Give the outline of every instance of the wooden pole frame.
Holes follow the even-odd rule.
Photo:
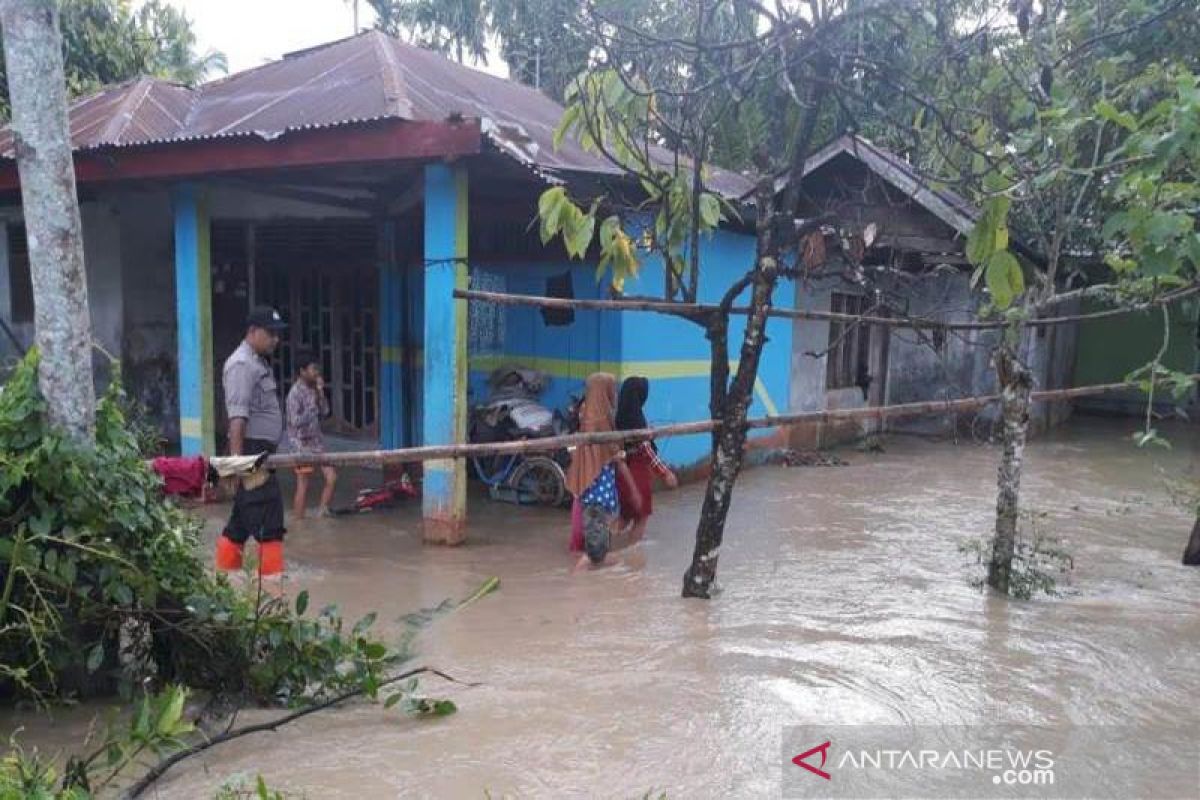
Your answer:
[[[632,430],[586,433],[495,443],[451,444],[384,450],[317,454],[283,454],[270,457],[267,465],[276,468],[324,465],[348,467],[417,462],[439,459],[457,459],[489,455],[506,455],[551,452],[584,444],[621,443],[629,440],[658,439],[709,432],[719,427],[720,421],[710,419]],[[748,419],[745,425],[749,430],[812,422],[827,424],[851,420],[880,420],[940,413],[958,413],[975,410],[1000,400],[1002,396],[995,394],[948,400],[930,401],[855,409],[847,409],[777,415]],[[1059,401],[1140,387],[1140,382],[1121,382],[1054,390],[1035,391],[1031,396],[1032,401]],[[1192,382],[1200,381],[1200,374],[1192,374]]]
[[[453,294],[455,299],[509,305],[521,305],[551,308],[621,311],[639,310],[668,314],[702,322],[706,316],[721,313],[720,307],[712,304],[695,304],[638,298],[618,299],[558,298],[472,290],[456,290]],[[768,317],[877,325],[896,328],[971,331],[1003,329],[1013,324],[1005,321],[949,322],[918,318],[869,316],[773,307],[768,312]],[[1200,293],[1200,283],[1166,293],[1157,299],[1129,306],[1084,314],[1029,319],[1015,323],[1027,327],[1045,327],[1106,318],[1148,309],[1180,300]],[[735,305],[728,310],[730,314],[747,315],[751,309]]]

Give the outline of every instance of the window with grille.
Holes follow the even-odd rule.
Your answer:
[[[830,321],[829,344],[826,358],[827,376],[826,389],[839,389],[863,385],[869,369],[871,326],[859,323]],[[859,295],[833,292],[831,296],[831,312],[852,315],[863,315],[867,309],[866,297]]]

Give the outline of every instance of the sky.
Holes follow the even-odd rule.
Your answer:
[[[353,0],[166,0],[172,5],[183,10],[192,21],[200,52],[215,48],[227,56],[230,73],[250,68],[277,59],[286,53],[352,35],[353,31]],[[371,27],[375,16],[365,0],[359,0],[359,27]],[[501,60],[493,55],[487,71],[506,76]]]

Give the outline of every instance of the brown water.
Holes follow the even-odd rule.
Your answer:
[[[675,798],[779,796],[781,728],[790,724],[1048,722],[1166,725],[1199,724],[1193,702],[1200,684],[1200,571],[1178,565],[1192,519],[1169,501],[1160,472],[1192,469],[1184,428],[1176,431],[1177,450],[1137,450],[1126,437],[1131,423],[1087,422],[1030,445],[1024,496],[1027,506],[1048,512],[1044,528],[1066,540],[1077,566],[1066,597],[1017,603],[995,598],[968,587],[958,543],[990,525],[998,450],[988,446],[891,439],[884,454],[847,453],[849,467],[753,469],[738,484],[720,566],[723,594],[710,603],[678,598],[702,490],[697,485],[657,496],[650,540],[618,567],[571,576],[564,513],[475,502],[469,545],[458,549],[423,548],[415,510],[296,525],[288,541],[296,585],[310,589],[315,602],[337,601],[349,616],[378,609],[383,632],[397,632],[400,614],[470,591],[489,575],[501,577],[502,590],[423,633],[420,661],[484,685],[473,689],[425,681],[429,693],[454,698],[461,711],[443,720],[412,720],[370,705],[354,705],[221,747],[170,773],[159,787],[161,797],[207,797],[230,773],[262,773],[271,785],[317,797],[640,797],[653,787]],[[30,735],[44,742],[53,732],[37,724]]]

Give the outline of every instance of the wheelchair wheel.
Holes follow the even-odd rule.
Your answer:
[[[525,460],[515,468],[507,484],[528,495],[539,505],[556,506],[563,504],[567,495],[565,483],[565,474],[561,466],[552,459],[545,456],[534,456]]]

